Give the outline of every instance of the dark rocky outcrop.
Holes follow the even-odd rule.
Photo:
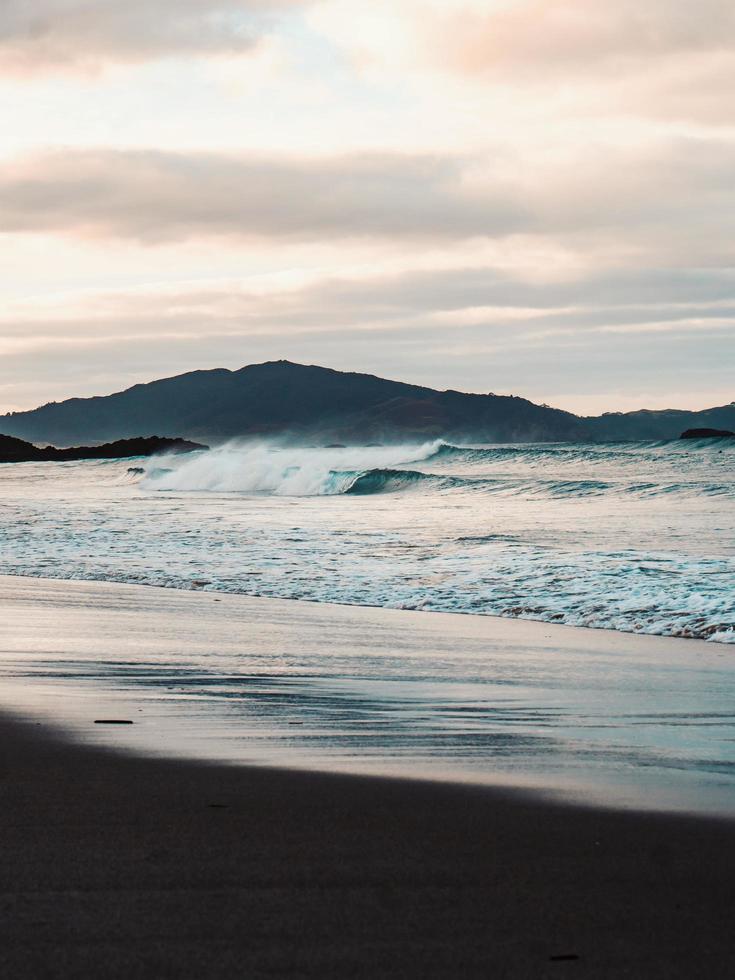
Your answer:
[[[726,430],[722,430],[707,428],[693,428],[683,432],[680,437],[682,439],[695,439],[718,438],[731,438],[735,437],[735,432]]]
[[[178,438],[166,438],[157,436],[132,438],[96,446],[73,447],[61,449],[51,446],[39,447],[20,439],[5,435],[0,435],[0,463],[24,462],[69,461],[89,459],[111,459],[149,456],[159,453],[177,453],[188,452],[209,448],[203,445]]]

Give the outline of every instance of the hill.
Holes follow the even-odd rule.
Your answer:
[[[72,442],[122,439],[152,428],[165,435],[183,434],[188,438],[222,441],[237,436],[277,436],[299,441],[340,442],[392,441],[441,437],[492,440],[558,440],[579,438],[583,427],[573,414],[541,406],[519,397],[444,392],[367,375],[279,361],[248,366],[236,371],[221,369],[198,371],[137,386],[109,396],[70,400],[0,417],[0,432],[34,441],[44,440],[62,446]]]
[[[611,413],[596,417],[583,419],[594,441],[675,439],[686,429],[735,429],[735,402],[731,404],[695,412],[670,409],[658,411],[644,410],[627,413]]]
[[[479,442],[658,439],[677,438],[686,428],[735,428],[735,403],[701,412],[668,411],[615,414],[584,418],[518,397],[436,390],[358,373],[349,373],[280,360],[247,366],[235,371],[224,369],[202,370],[138,385],[108,396],[72,399],[0,417],[0,432],[35,442],[44,441],[60,446],[130,438],[143,431],[155,430],[166,436],[221,442],[234,437],[277,437],[301,443],[351,443],[411,441],[437,438]]]

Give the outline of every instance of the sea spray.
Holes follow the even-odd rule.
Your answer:
[[[545,498],[574,498],[592,496],[718,496],[735,497],[735,483],[731,476],[735,444],[727,454],[707,452],[712,446],[703,446],[700,453],[691,453],[678,442],[594,446],[544,445],[461,447],[438,441],[415,446],[321,448],[287,447],[267,442],[231,443],[209,451],[182,456],[158,457],[135,468],[144,474],[141,485],[146,490],[256,494],[297,497],[344,494],[367,495],[413,491],[427,492],[452,490],[485,494]]]
[[[166,491],[198,491],[303,496],[339,494],[349,489],[360,474],[373,470],[396,466],[408,460],[423,460],[433,455],[441,443],[433,442],[418,446],[319,448],[282,447],[268,442],[248,443],[232,442],[206,452],[182,456],[158,457],[147,469],[141,485],[147,489]]]

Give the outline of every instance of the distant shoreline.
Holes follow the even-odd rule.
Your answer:
[[[235,371],[222,368],[196,371],[144,383],[108,395],[70,399],[0,416],[0,433],[25,439],[67,445],[126,438],[140,434],[143,419],[149,431],[216,443],[235,438],[291,439],[322,444],[350,444],[442,440],[487,443],[672,439],[691,428],[735,429],[735,403],[694,411],[669,409],[606,413],[598,416],[581,416],[518,396],[441,390],[364,374],[282,360],[246,365]]]

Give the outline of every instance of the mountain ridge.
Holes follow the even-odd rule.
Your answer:
[[[225,368],[201,369],[136,385],[113,394],[51,402],[34,409],[0,416],[0,432],[34,442],[45,441],[59,446],[131,438],[143,431],[159,431],[163,436],[223,442],[236,437],[274,437],[294,442],[389,442],[433,438],[491,442],[532,441],[604,441],[620,439],[675,438],[687,427],[732,428],[735,424],[735,403],[699,412],[675,410],[610,413],[595,417],[582,417],[517,396],[459,392],[450,388],[444,391],[370,375],[281,360],[249,365],[233,370]]]

